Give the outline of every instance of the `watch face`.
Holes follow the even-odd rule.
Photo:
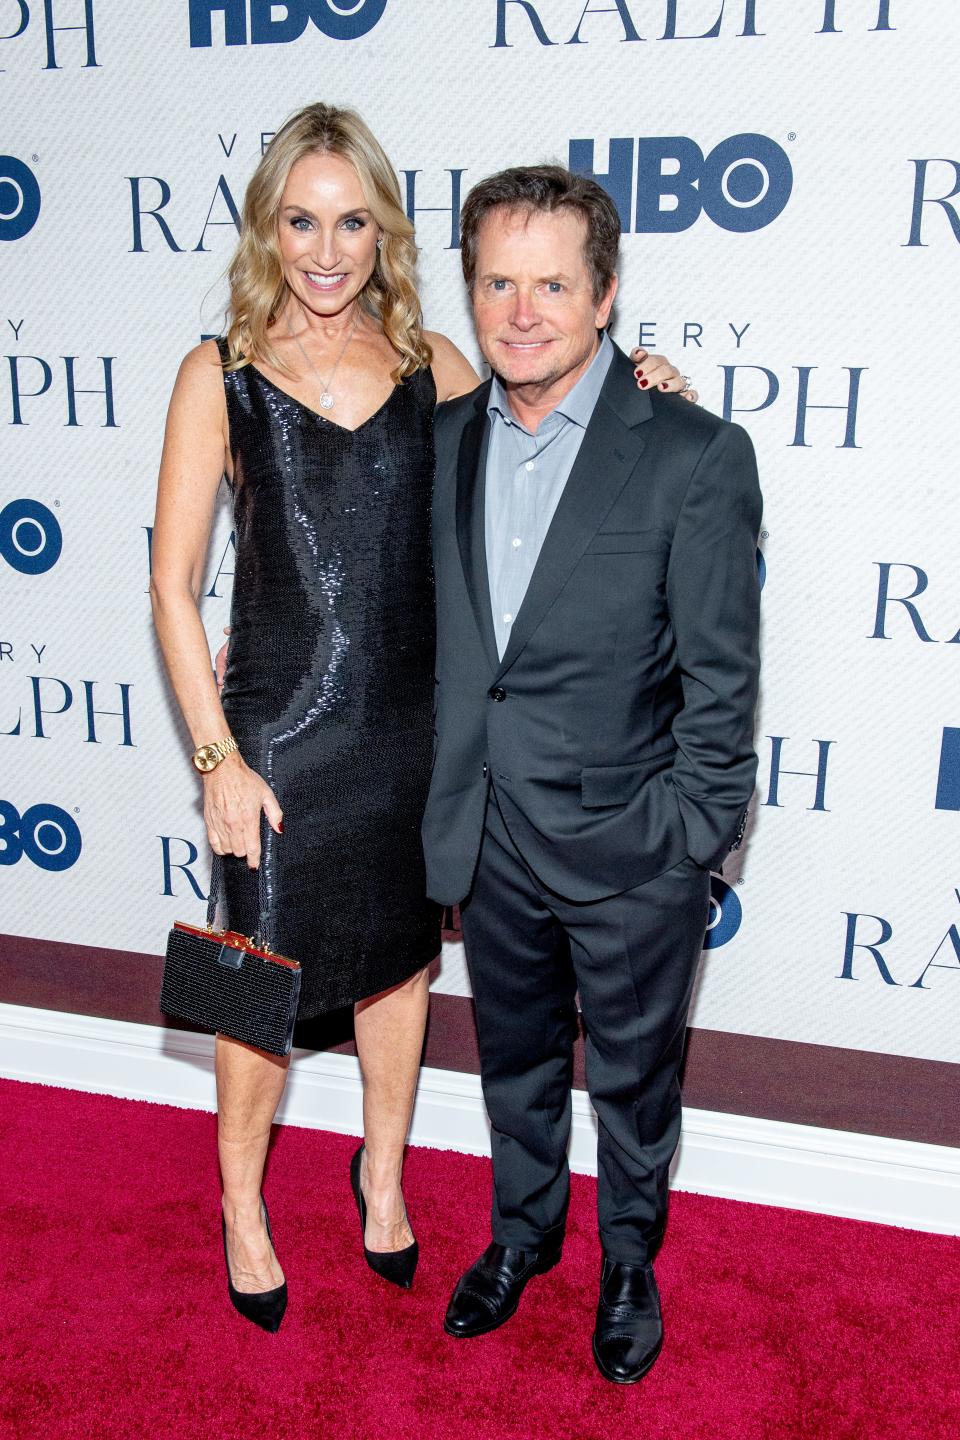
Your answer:
[[[221,758],[216,748],[211,745],[200,747],[193,757],[194,763],[198,770],[205,773],[213,770]]]

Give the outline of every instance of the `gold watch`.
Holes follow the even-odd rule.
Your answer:
[[[199,747],[192,756],[192,761],[197,770],[202,773],[208,773],[215,769],[227,755],[239,750],[238,741],[232,736],[228,736],[223,740]]]

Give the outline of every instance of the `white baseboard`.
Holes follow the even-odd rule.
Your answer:
[[[685,1108],[680,1150],[672,1181],[676,1189],[951,1234],[960,1234],[960,1149]],[[0,1004],[0,1075],[7,1078],[205,1110],[215,1109],[212,1037],[150,1026]],[[281,1122],[351,1134],[361,1134],[361,1086],[358,1062],[350,1056],[297,1050],[278,1118]],[[424,1067],[410,1136],[412,1144],[489,1155],[489,1132],[477,1076]],[[574,1092],[570,1162],[576,1172],[596,1175],[596,1122],[585,1093]]]

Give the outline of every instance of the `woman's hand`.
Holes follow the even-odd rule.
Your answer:
[[[681,374],[666,357],[651,353],[639,347],[630,351],[630,357],[634,363],[638,386],[643,389],[657,388],[665,392],[680,393],[686,399],[694,403],[699,400],[699,391],[690,388],[689,377]]]
[[[204,777],[204,816],[210,845],[215,854],[245,857],[249,868],[254,870],[259,866],[261,852],[260,817],[264,812],[273,831],[283,834],[283,812],[270,786],[234,752]]]

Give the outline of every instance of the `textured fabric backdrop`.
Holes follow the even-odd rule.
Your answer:
[[[245,184],[268,136],[294,107],[320,98],[359,107],[392,155],[419,231],[425,316],[477,360],[456,250],[458,203],[471,183],[504,164],[556,159],[595,174],[618,200],[625,234],[615,338],[665,351],[695,379],[707,407],[745,423],[757,444],[766,504],[762,544],[765,672],[757,732],[760,774],[747,845],[714,882],[714,912],[692,1023],[703,1030],[935,1061],[956,1061],[960,1000],[960,612],[955,465],[955,330],[949,317],[960,234],[960,148],[952,71],[960,13],[945,0],[414,0],[143,0],[0,0],[0,84],[5,92],[0,187],[4,359],[0,363],[0,853],[5,961],[14,968],[30,942],[59,941],[42,1003],[79,1009],[77,968],[107,946],[135,989],[139,957],[157,955],[173,918],[197,918],[207,877],[196,777],[159,668],[147,597],[154,487],[167,399],[181,354],[222,324],[223,278]],[[202,613],[214,648],[228,616],[233,550],[225,503],[211,545]],[[451,997],[468,993],[461,949],[450,943],[435,988]]]

